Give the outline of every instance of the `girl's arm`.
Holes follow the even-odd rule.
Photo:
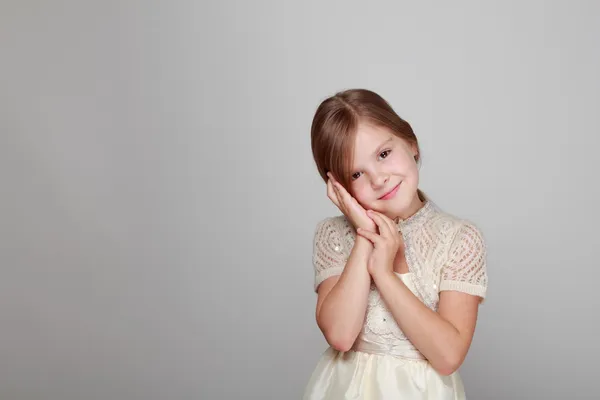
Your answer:
[[[450,256],[442,270],[441,292],[437,312],[428,308],[410,291],[393,271],[393,261],[399,248],[404,245],[393,221],[379,213],[374,212],[369,214],[379,227],[379,234],[358,230],[359,234],[369,239],[375,246],[368,262],[368,270],[399,327],[416,348],[426,357],[434,368],[441,374],[448,375],[456,371],[463,362],[472,341],[477,319],[478,307],[487,287],[487,277],[485,267],[485,247],[480,233],[472,224],[465,224],[458,233],[450,250]]]
[[[404,284],[392,271],[375,274],[373,278],[388,308],[402,331],[413,344],[429,361],[434,369],[443,375],[449,375],[456,371],[463,362],[471,344],[475,329],[480,298],[472,295],[456,291],[444,291],[440,293],[438,312],[433,311],[423,304]]]
[[[328,343],[337,350],[344,352],[351,348],[362,327],[364,321],[368,296],[370,290],[371,278],[366,266],[368,259],[373,247],[367,239],[357,236],[351,253],[341,275],[328,278],[321,283],[318,288],[318,296],[316,310],[316,317],[317,323]]]

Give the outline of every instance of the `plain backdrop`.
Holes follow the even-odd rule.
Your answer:
[[[311,118],[320,101],[339,90],[361,86],[378,92],[414,127],[422,146],[421,188],[444,210],[477,223],[488,243],[490,288],[487,302],[482,306],[474,343],[461,371],[470,399],[597,399],[599,345],[598,176],[598,109],[600,101],[600,6],[594,1],[465,1],[443,2],[385,1],[47,1],[3,0],[0,4],[0,394],[1,400],[190,399],[299,399],[325,343],[314,321],[312,238],[318,220],[337,214],[313,165],[309,136]]]

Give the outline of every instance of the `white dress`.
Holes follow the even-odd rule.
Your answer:
[[[401,331],[383,301],[376,287],[372,285],[369,294],[364,326],[349,352],[339,352],[330,347],[321,356],[306,386],[303,400],[333,400],[360,399],[457,400],[466,398],[462,381],[458,372],[445,376],[438,373]],[[440,290],[459,290],[484,298],[487,287],[487,277],[485,265],[485,248],[481,234],[471,223],[459,220],[440,211],[429,202],[412,217],[399,223],[399,231],[403,234],[409,273],[397,274],[410,290],[428,306],[437,311]],[[321,222],[317,228],[314,245],[315,291],[323,280],[341,273],[353,245],[355,231],[344,217],[333,217]]]

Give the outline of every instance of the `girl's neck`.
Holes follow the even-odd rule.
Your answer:
[[[419,194],[415,194],[415,195],[408,208],[401,213],[401,214],[397,216],[395,220],[398,221],[406,220],[418,212],[424,205],[426,200],[421,198]]]

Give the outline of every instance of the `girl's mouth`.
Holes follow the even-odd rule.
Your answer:
[[[388,200],[394,197],[398,190],[401,183],[397,184],[392,190],[380,198],[380,200]]]

